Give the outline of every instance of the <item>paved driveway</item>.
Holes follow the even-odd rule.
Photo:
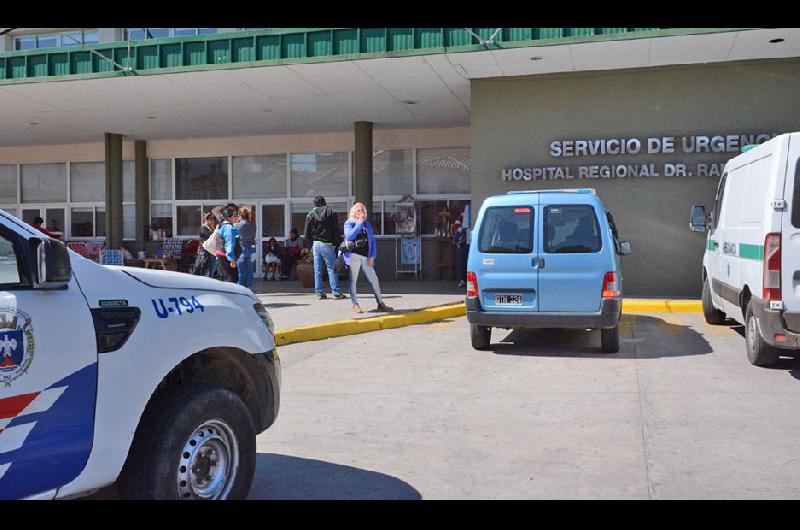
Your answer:
[[[281,347],[283,366],[282,408],[276,425],[258,437],[259,461],[250,498],[390,498],[394,499],[469,498],[795,498],[800,497],[800,421],[796,413],[800,400],[800,362],[786,359],[775,369],[756,368],[748,363],[739,327],[705,325],[701,315],[679,314],[625,315],[619,355],[601,354],[598,333],[546,330],[531,332],[493,331],[491,351],[472,350],[465,319]]]

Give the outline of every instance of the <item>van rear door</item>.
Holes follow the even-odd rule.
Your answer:
[[[523,196],[519,203],[512,205],[489,206],[484,211],[480,220],[477,244],[477,251],[470,261],[470,270],[476,273],[481,307],[487,311],[511,312],[518,311],[538,311],[538,278],[537,263],[534,257],[534,228],[538,221],[537,216],[538,193]]]
[[[787,153],[786,173],[784,197],[787,203],[787,208],[781,216],[781,285],[787,326],[793,331],[800,331],[800,134],[792,134],[789,138]]]
[[[540,201],[541,230],[538,236],[538,254],[544,262],[539,271],[540,312],[595,312],[600,310],[603,281],[606,272],[614,270],[614,250],[604,212],[580,193],[566,194],[542,194]]]

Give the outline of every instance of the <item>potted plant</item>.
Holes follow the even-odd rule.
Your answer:
[[[300,280],[303,287],[310,288],[314,288],[314,275],[313,256],[311,249],[303,248],[301,252],[300,257],[296,265],[296,272],[298,280]]]

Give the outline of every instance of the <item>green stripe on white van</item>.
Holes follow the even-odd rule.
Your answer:
[[[717,246],[716,245],[716,241],[712,239],[708,239],[710,240],[707,240],[707,250],[711,250],[712,251],[716,250]]]
[[[739,257],[761,261],[763,260],[763,255],[764,247],[761,245],[755,245],[739,243],[739,252],[738,253]]]

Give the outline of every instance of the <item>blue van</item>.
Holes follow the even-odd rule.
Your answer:
[[[470,324],[472,344],[475,349],[485,349],[490,345],[491,328],[548,328],[601,329],[601,344],[603,353],[619,352],[619,322],[621,314],[622,286],[619,257],[630,253],[630,243],[619,239],[613,216],[607,212],[593,189],[512,192],[487,198],[478,213],[468,259],[467,290],[467,317]]]

